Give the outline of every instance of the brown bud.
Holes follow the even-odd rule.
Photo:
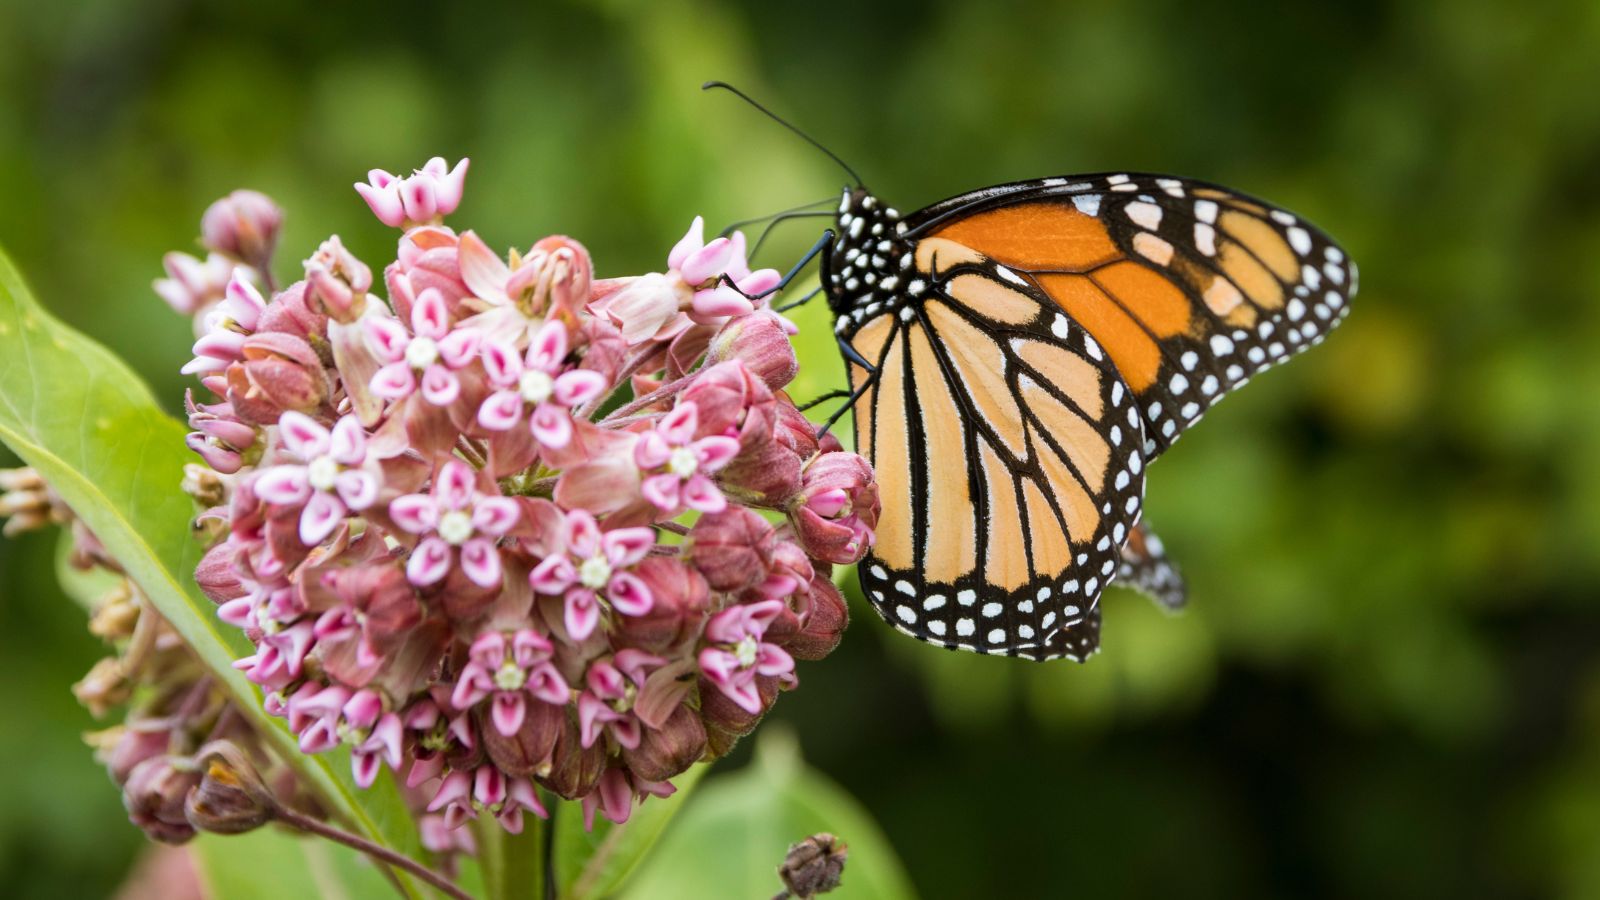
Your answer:
[[[131,635],[140,615],[140,608],[130,581],[122,579],[100,599],[89,622],[89,630],[94,635],[108,641],[125,638]]]
[[[108,657],[98,661],[84,677],[71,688],[75,696],[97,718],[105,715],[110,708],[125,703],[131,695],[132,686],[126,677],[121,664],[116,658]]]
[[[277,818],[278,804],[258,773],[238,747],[228,741],[216,741],[202,747],[196,757],[203,773],[198,786],[189,791],[184,806],[184,814],[189,824],[196,830],[222,834],[238,834],[253,830]]]
[[[773,536],[773,527],[759,514],[745,507],[729,506],[724,512],[702,516],[692,528],[688,541],[688,550],[691,561],[702,572],[712,589],[720,591],[740,591],[760,582],[766,575]]]
[[[669,557],[651,556],[640,562],[633,571],[650,589],[654,601],[651,610],[643,616],[621,616],[615,636],[619,645],[660,652],[676,645],[698,632],[708,610],[710,591],[705,578],[693,567]]]
[[[648,781],[665,781],[685,771],[704,755],[707,747],[707,732],[699,716],[687,706],[679,704],[660,729],[644,728],[639,746],[633,749],[623,748],[622,753],[623,760],[636,776]]]
[[[529,777],[546,773],[552,770],[552,757],[566,721],[566,708],[528,698],[523,724],[515,734],[506,736],[480,715],[479,730],[485,751],[497,767],[510,776]]]
[[[189,463],[184,465],[184,475],[181,485],[182,490],[192,498],[201,508],[212,508],[226,501],[226,486],[220,475],[209,467]]]
[[[131,822],[153,839],[166,843],[181,844],[192,838],[196,832],[185,817],[184,808],[187,795],[200,781],[200,774],[193,759],[175,756],[158,756],[143,761],[133,768],[123,789],[123,801]]]
[[[831,834],[817,833],[791,846],[778,872],[790,896],[801,900],[832,891],[839,887],[848,852],[847,845]]]
[[[566,716],[552,752],[552,767],[548,774],[537,777],[538,783],[567,800],[575,800],[587,794],[595,787],[606,767],[606,750],[603,742],[597,741],[591,748],[582,748],[580,741],[581,735],[577,724],[570,716]]]
[[[819,660],[831,653],[838,645],[849,620],[847,603],[835,585],[824,575],[820,575],[811,582],[801,614],[802,625],[800,630],[783,645],[793,658],[803,660]]]

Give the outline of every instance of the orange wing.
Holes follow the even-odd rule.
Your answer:
[[[1038,180],[992,188],[948,200],[907,217],[902,234],[918,241],[918,256],[992,267],[1001,277],[1040,289],[1099,341],[1139,400],[1147,458],[1157,457],[1212,404],[1257,373],[1318,342],[1345,316],[1358,279],[1355,267],[1324,233],[1287,212],[1214,185],[1161,176],[1119,174]]]

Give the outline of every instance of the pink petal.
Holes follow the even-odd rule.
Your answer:
[[[653,605],[653,595],[648,586],[640,579],[626,572],[618,572],[613,575],[607,587],[607,598],[613,607],[621,614],[631,616],[641,616],[649,613]]]
[[[762,643],[759,647],[758,659],[755,668],[760,675],[771,676],[785,674],[794,671],[795,665],[793,658],[784,650],[772,644]]]
[[[726,509],[727,501],[723,494],[709,478],[703,475],[696,474],[682,484],[681,497],[684,506],[703,513],[719,513]]]
[[[366,436],[358,420],[353,416],[347,415],[339,420],[332,429],[329,454],[335,461],[348,466],[358,465],[364,461],[366,449]]]
[[[523,364],[514,347],[506,341],[492,339],[484,341],[481,351],[485,370],[490,382],[499,387],[507,388],[516,386],[523,371]]]
[[[381,222],[392,227],[402,226],[405,218],[403,206],[397,189],[391,184],[381,187],[356,182],[355,188]]]
[[[692,447],[700,462],[700,470],[707,473],[719,470],[735,457],[741,451],[738,439],[722,436],[709,436],[696,441]]]
[[[427,337],[437,341],[445,337],[449,332],[449,311],[443,295],[436,288],[427,288],[418,295],[411,314],[413,333],[420,337]]]
[[[529,574],[530,585],[536,593],[551,595],[560,594],[575,583],[577,579],[576,570],[571,561],[564,556],[550,556],[541,561]]]
[[[738,658],[731,653],[714,647],[707,647],[702,650],[698,658],[700,671],[707,679],[720,688],[731,683],[734,673],[740,669]]]
[[[434,584],[443,579],[449,572],[451,560],[450,546],[438,537],[428,537],[418,544],[407,563],[407,577],[412,583],[419,586],[426,586]]]
[[[694,438],[698,425],[698,407],[694,401],[684,401],[679,403],[658,422],[656,430],[669,444],[675,446],[689,444]]]
[[[525,696],[519,692],[498,691],[494,695],[491,707],[491,718],[495,727],[501,735],[508,736],[515,735],[525,719],[526,707]]]
[[[423,222],[432,218],[438,211],[434,179],[426,175],[413,175],[403,180],[398,187],[406,217],[413,222]]]
[[[399,362],[403,359],[411,338],[402,324],[396,319],[385,316],[372,315],[362,319],[362,325],[370,349],[377,357],[386,362]]]
[[[439,341],[438,346],[440,357],[449,367],[456,369],[464,368],[477,357],[484,338],[483,333],[476,328],[458,328]]]
[[[483,806],[492,807],[501,804],[506,796],[507,788],[505,776],[499,769],[491,765],[479,766],[474,775],[474,784],[473,799]]]
[[[673,269],[680,269],[689,256],[704,247],[703,231],[704,227],[704,221],[702,217],[696,216],[689,229],[669,253],[668,262],[669,267]]]
[[[568,339],[566,325],[557,319],[550,319],[536,332],[528,348],[526,360],[528,366],[552,374],[558,369],[568,353]]]
[[[517,665],[523,668],[528,668],[535,662],[552,652],[553,647],[547,638],[530,628],[522,628],[516,632],[512,640],[512,656]]]
[[[512,498],[493,496],[487,496],[479,499],[473,510],[472,523],[476,531],[497,537],[506,533],[519,520],[520,508]]]
[[[436,476],[432,492],[440,507],[447,509],[466,509],[471,502],[474,492],[474,473],[470,466],[461,460],[452,458],[441,466]]]
[[[331,436],[329,430],[305,414],[294,411],[287,411],[281,416],[278,424],[279,436],[283,444],[288,450],[307,462],[316,457],[328,453],[331,443]]]
[[[479,537],[467,540],[460,548],[460,560],[463,573],[474,583],[483,588],[493,588],[501,585],[503,573],[499,552],[493,541],[487,538]]]
[[[294,465],[283,465],[269,468],[261,472],[252,483],[252,491],[261,500],[270,504],[287,505],[295,505],[305,502],[312,493],[308,479],[306,467]]]
[[[390,505],[390,516],[401,529],[412,534],[423,534],[435,529],[438,519],[438,506],[433,496],[418,494],[398,496]]]
[[[460,395],[461,388],[459,378],[445,366],[436,364],[428,367],[424,372],[421,384],[422,395],[428,402],[436,406],[446,406],[454,402]]]
[[[458,770],[453,772],[444,779],[434,797],[427,806],[428,811],[437,811],[451,804],[464,803],[471,793],[471,780],[467,773]]]
[[[563,449],[571,442],[573,427],[572,419],[565,409],[550,403],[543,403],[535,408],[530,419],[530,432],[538,443],[553,450]]]
[[[520,394],[514,391],[503,390],[495,393],[485,400],[479,410],[477,421],[485,428],[496,431],[507,431],[514,427],[520,419],[524,408],[524,401]]]
[[[344,518],[346,513],[345,504],[333,494],[318,492],[312,495],[303,509],[299,522],[299,537],[306,546],[316,546],[329,536]]]
[[[451,695],[451,704],[458,709],[470,709],[490,693],[494,686],[492,679],[481,663],[474,661],[466,665],[458,678]]]
[[[630,566],[644,558],[655,545],[655,533],[653,529],[645,527],[615,529],[605,533],[602,539],[602,545],[607,559],[613,567],[623,567]]]
[[[459,205],[464,191],[464,182],[469,164],[469,158],[463,158],[447,173],[439,173],[435,175],[435,197],[439,214],[447,215],[455,211]]]
[[[411,395],[416,387],[416,381],[411,368],[403,361],[388,364],[379,369],[374,375],[369,386],[373,394],[384,399],[399,400]]]
[[[679,505],[681,481],[675,475],[663,474],[648,477],[641,483],[641,493],[647,500],[663,512],[669,513],[677,511]]]
[[[462,279],[475,296],[489,301],[510,302],[505,292],[505,285],[511,274],[505,262],[498,256],[472,231],[466,231],[460,237],[458,247],[458,262]]]
[[[664,465],[670,459],[671,449],[661,434],[655,431],[651,431],[643,434],[635,445],[634,452],[634,459],[636,464],[640,469],[647,470],[654,469]]]
[[[619,745],[627,749],[637,749],[642,739],[642,729],[639,721],[634,715],[624,715],[609,724],[609,730]]]
[[[370,472],[362,470],[345,470],[336,477],[336,489],[339,496],[350,509],[363,510],[371,506],[378,498],[380,487],[379,479]]]
[[[533,666],[529,672],[525,687],[536,698],[553,705],[564,705],[570,700],[570,688],[551,662],[541,662]]]
[[[607,380],[600,373],[590,370],[579,369],[566,372],[555,379],[553,394],[554,399],[562,405],[571,408],[578,407],[601,396],[607,387]]]
[[[579,695],[577,704],[580,723],[580,744],[585,748],[591,747],[599,736],[603,723],[603,717],[614,713],[602,700],[587,692]]]
[[[595,595],[591,592],[579,589],[573,589],[566,592],[565,601],[564,622],[569,634],[574,641],[583,641],[593,633],[599,621],[600,609]]]
[[[698,285],[723,273],[733,258],[735,246],[729,239],[720,237],[714,239],[701,248],[688,255],[677,268],[686,283],[690,285]]]
[[[692,309],[698,320],[703,321],[724,317],[738,316],[748,314],[754,310],[753,303],[730,287],[722,285],[715,288],[702,290],[695,293],[692,303]]]
[[[594,516],[584,510],[578,509],[569,511],[566,516],[566,531],[564,536],[568,550],[575,558],[586,559],[595,555],[601,548],[601,532]]]

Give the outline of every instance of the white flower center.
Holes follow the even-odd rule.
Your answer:
[[[612,573],[612,568],[608,560],[602,555],[594,555],[580,564],[578,573],[580,582],[587,588],[594,590],[600,590],[608,584]]]
[[[672,474],[682,479],[686,479],[697,473],[699,466],[698,457],[690,447],[677,447],[672,450],[667,466]]]
[[[755,664],[759,655],[759,648],[757,640],[752,636],[746,635],[735,647],[733,652],[742,668],[749,668]]]
[[[439,361],[439,349],[437,344],[432,338],[417,336],[410,341],[405,351],[406,362],[414,369],[424,369]]]
[[[307,476],[310,486],[319,491],[330,491],[334,489],[337,477],[340,471],[340,465],[329,456],[319,456],[311,461],[307,467]]]
[[[552,394],[555,380],[547,373],[537,370],[524,371],[520,378],[519,387],[521,395],[527,403],[535,405],[545,402]]]
[[[526,673],[511,660],[506,660],[494,675],[494,682],[501,691],[518,691],[526,684]]]
[[[448,543],[454,545],[460,545],[473,536],[474,530],[470,517],[466,512],[459,510],[453,510],[441,515],[437,530],[440,537]]]

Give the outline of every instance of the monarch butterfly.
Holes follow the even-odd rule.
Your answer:
[[[920,640],[956,649],[1037,659],[1084,659],[1098,648],[1101,591],[1118,577],[1170,607],[1183,603],[1183,581],[1141,519],[1145,468],[1223,396],[1302,349],[1317,344],[1344,318],[1357,285],[1357,268],[1326,234],[1289,212],[1217,185],[1177,177],[1117,173],[1016,182],[966,193],[903,216],[859,185],[846,189],[836,214],[837,236],[824,239],[821,276],[848,371],[858,450],[873,463],[883,504],[874,545],[857,569],[866,598],[891,626]]]

